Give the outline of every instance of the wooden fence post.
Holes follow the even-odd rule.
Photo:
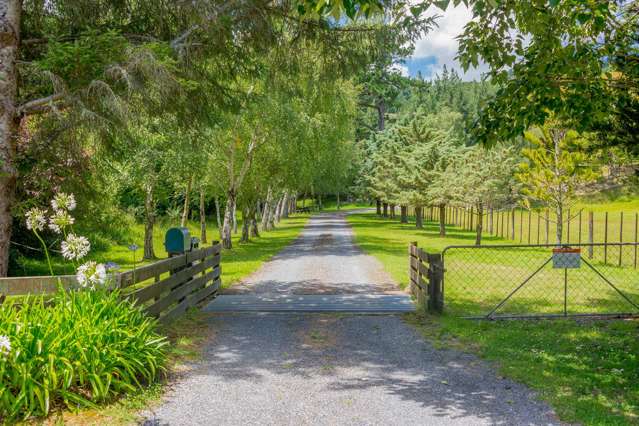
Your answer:
[[[624,216],[623,212],[620,212],[620,224],[619,239],[619,243],[623,243],[623,228]],[[619,253],[618,266],[621,267],[622,265],[622,257],[623,245],[619,244]]]
[[[437,313],[441,313],[443,310],[444,299],[443,301],[443,290],[442,286],[443,278],[443,271],[444,271],[442,258],[441,254],[427,254],[429,266],[429,293],[428,308],[430,312]]]
[[[493,214],[495,210],[491,207],[490,210],[490,235],[495,235],[495,228],[493,227],[495,223]]]
[[[588,222],[588,243],[591,244],[588,248],[588,255],[591,260],[593,258],[594,248],[592,245],[594,242],[594,213],[591,211],[589,211]]]
[[[604,264],[607,264],[607,260],[608,236],[608,212],[605,212],[604,231]]]
[[[522,243],[523,241],[523,230],[524,222],[523,218],[524,212],[523,210],[520,210],[520,225],[519,242]]]
[[[531,224],[532,220],[531,219],[532,213],[529,209],[528,212],[528,232],[527,243],[530,244],[531,244],[531,233],[532,229],[531,228]]]
[[[415,268],[413,267],[413,263],[414,255],[413,257],[414,248],[416,248],[418,244],[417,242],[411,242],[408,247],[409,263],[409,282],[411,294],[414,295],[416,294],[415,284],[416,278]]]
[[[471,206],[470,213],[470,223],[469,230],[472,231],[474,227],[474,206]]]
[[[538,212],[536,213],[537,217],[537,245],[541,244],[540,243],[541,227],[541,217],[540,212]]]
[[[515,241],[516,239],[515,232],[515,228],[516,212],[514,208],[511,211],[511,240]]]
[[[570,244],[570,232],[571,214],[570,209],[568,209],[567,212],[567,243]]]
[[[582,240],[582,210],[579,211],[578,220],[578,227],[579,225],[578,234],[578,244],[581,244]]]
[[[634,259],[633,264],[634,262],[634,267],[636,270],[637,264],[637,246],[639,234],[638,230],[639,220],[639,213],[635,213],[635,219],[634,240],[635,244],[634,249]]]

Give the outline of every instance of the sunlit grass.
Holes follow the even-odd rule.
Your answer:
[[[272,231],[262,232],[260,238],[253,238],[247,243],[239,243],[241,228],[239,223],[238,233],[233,235],[233,249],[222,251],[222,282],[225,287],[258,269],[261,264],[287,245],[298,235],[308,219],[308,215],[294,215],[287,219],[283,219]],[[140,247],[135,254],[137,267],[152,261],[142,261],[144,234],[144,225],[135,223],[127,232],[126,241],[114,242],[105,250],[93,251],[88,258],[100,262],[116,262],[122,270],[132,269],[134,265],[134,253],[128,249],[128,245],[134,243]],[[48,275],[48,269],[44,259],[27,259],[23,264],[22,275]],[[166,258],[167,254],[164,248],[164,235],[171,225],[165,223],[157,226],[154,233],[154,247],[156,256],[160,259]],[[54,257],[54,273],[59,274],[74,274],[73,265],[59,257]],[[219,240],[219,230],[210,224],[207,228],[208,246],[213,241]],[[188,227],[192,236],[200,237],[199,222],[189,222]]]

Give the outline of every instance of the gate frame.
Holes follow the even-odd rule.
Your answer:
[[[606,284],[610,286],[620,294],[620,296],[633,306],[637,308],[637,312],[601,313],[582,313],[568,314],[565,308],[563,314],[525,314],[519,315],[515,314],[494,316],[494,312],[500,307],[517,291],[522,287],[534,276],[540,271],[552,260],[552,256],[532,274],[527,277],[524,282],[515,288],[505,299],[486,315],[463,316],[462,318],[483,320],[542,319],[589,318],[613,319],[622,318],[639,318],[639,305],[632,301],[585,259],[581,258]],[[587,252],[592,256],[592,247],[603,247],[607,250],[608,246],[620,247],[629,246],[635,248],[635,254],[639,248],[639,242],[618,242],[616,243],[606,242],[601,243],[553,244],[507,244],[473,245],[451,245],[444,248],[441,253],[441,263],[442,267],[441,282],[441,289],[442,305],[445,305],[445,283],[446,271],[445,254],[450,249],[472,249],[493,248],[497,249],[520,248],[563,248],[567,247],[576,248],[586,247],[591,249]]]

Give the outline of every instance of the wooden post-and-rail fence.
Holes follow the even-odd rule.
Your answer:
[[[417,301],[418,305],[432,313],[441,313],[443,310],[443,262],[441,254],[438,253],[434,254],[428,253],[419,248],[416,242],[412,242],[409,246],[409,265],[410,287],[411,292]]]
[[[220,269],[221,245],[217,241],[211,246],[194,250],[181,255],[158,261],[133,270],[114,274],[115,286],[121,289],[124,297],[132,299],[142,306],[148,314],[157,318],[164,323],[174,320],[191,308],[214,295],[221,287]],[[48,277],[13,277],[0,279],[0,304],[5,296],[17,296],[56,293],[59,279],[65,289],[77,289],[78,285],[75,275]]]

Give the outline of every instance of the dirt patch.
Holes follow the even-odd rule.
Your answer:
[[[303,349],[307,349],[320,350],[336,346],[337,342],[337,337],[335,330],[334,324],[340,320],[340,316],[321,315],[314,318],[308,328],[304,330],[300,330],[298,333]]]

